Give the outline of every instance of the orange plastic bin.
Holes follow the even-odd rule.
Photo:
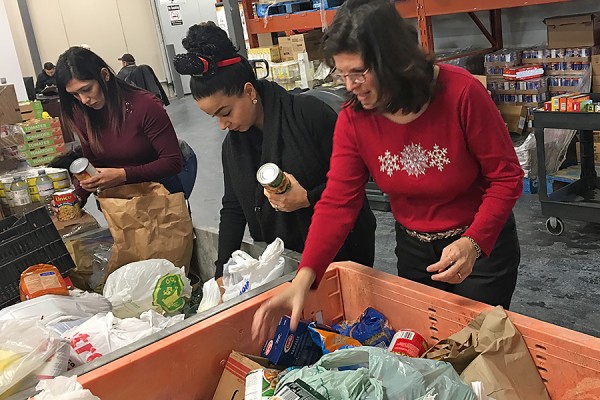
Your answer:
[[[211,399],[218,383],[228,356],[232,350],[258,355],[262,343],[252,343],[250,329],[254,312],[261,303],[283,289],[281,285],[138,350],[82,375],[77,380],[103,400],[132,399],[184,400],[189,399]],[[422,333],[432,343],[461,329],[478,314],[490,306],[352,263],[337,263],[330,266],[319,288],[310,295],[305,310],[305,319],[322,318],[325,323],[336,322],[343,318],[356,318],[370,305],[385,314],[395,328],[412,328]],[[514,313],[509,313],[511,319],[523,335],[552,399],[600,399],[600,339],[576,332]]]

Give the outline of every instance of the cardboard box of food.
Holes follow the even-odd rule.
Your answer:
[[[40,101],[32,101],[20,102],[19,105],[22,121],[27,121],[31,119],[41,119],[43,112],[43,107]]]
[[[278,325],[273,339],[267,341],[264,346],[261,355],[269,359],[269,361],[275,365],[287,366],[302,366],[309,365],[317,361],[322,355],[321,349],[312,340],[308,329],[309,323],[305,321],[300,321],[295,332],[292,332],[290,326],[290,318],[287,316],[283,316]]]
[[[527,126],[528,112],[528,108],[524,106],[510,105],[501,105],[503,104],[497,106],[507,126],[508,132],[519,134],[523,134]]]
[[[0,125],[5,125],[14,124],[18,123],[22,121],[19,106],[14,87],[14,85],[0,85]]]
[[[309,56],[309,60],[319,60],[323,58],[322,45],[322,39],[323,33],[320,31],[312,31],[303,34],[293,35],[286,37],[279,37],[279,44],[281,55],[281,59],[283,62],[290,61],[297,61],[298,57],[298,54],[306,52]]]
[[[548,47],[553,48],[584,47],[592,47],[600,43],[600,24],[597,14],[590,13],[584,14],[552,17],[543,20],[547,27]]]
[[[246,375],[254,370],[269,366],[268,360],[264,358],[253,356],[232,351],[228,358],[222,375],[216,390],[213,396],[213,400],[241,400],[245,398],[245,393]]]
[[[20,124],[22,129],[25,134],[41,131],[55,129],[61,127],[60,122],[58,118],[53,118],[51,119],[45,119],[31,120]]]

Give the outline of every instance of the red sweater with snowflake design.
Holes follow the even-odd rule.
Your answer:
[[[335,130],[333,150],[326,188],[315,210],[299,268],[312,268],[316,273],[318,283],[352,227],[362,204],[365,185],[370,174],[383,192],[389,194],[392,211],[396,221],[410,230],[433,233],[469,225],[464,235],[472,237],[480,246],[484,254],[490,254],[500,232],[522,190],[523,173],[504,122],[484,86],[469,73],[461,68],[439,64],[440,69],[435,96],[426,111],[417,119],[407,124],[397,124],[377,112],[357,111],[347,108],[340,113]]]

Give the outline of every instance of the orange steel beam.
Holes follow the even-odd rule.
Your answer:
[[[480,30],[482,33],[488,40],[493,47],[495,44],[495,39],[492,34],[487,29],[483,23],[478,17],[475,13],[471,12],[468,13],[469,16],[474,22]]]
[[[428,16],[432,16],[459,13],[485,11],[497,9],[518,7],[568,2],[574,0],[423,0],[426,12]]]
[[[449,14],[495,10],[505,8],[509,8],[556,3],[570,2],[575,0],[401,0],[396,2],[396,9],[405,18],[413,18],[418,17],[417,1],[422,5],[422,14],[423,20],[420,26],[427,30],[427,17]],[[248,34],[255,35],[259,33],[280,32],[301,29],[310,29],[321,28],[321,21],[320,12],[314,11],[294,14],[287,14],[268,17],[266,27],[263,19],[255,18],[253,12],[246,15],[246,22]],[[335,14],[335,9],[325,11],[327,24],[330,24]],[[244,12],[250,11],[252,7],[252,0],[242,0],[244,4]],[[492,32],[497,39],[499,37]]]

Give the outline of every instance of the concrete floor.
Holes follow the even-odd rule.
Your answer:
[[[600,291],[600,225],[565,220],[566,228],[562,236],[552,236],[546,232],[545,225],[546,218],[541,216],[540,206],[537,195],[524,195],[517,203],[515,210],[522,254],[519,278],[511,309],[516,312],[571,329],[600,337],[600,312],[597,307]],[[199,168],[196,186],[190,200],[195,227],[218,227],[220,203],[223,190],[221,158],[221,144],[225,133],[219,130],[216,120],[200,111],[189,96],[173,102],[167,109],[179,137],[187,141],[197,153]],[[376,212],[378,223],[376,243],[376,268],[394,274],[396,270],[394,226],[391,213]],[[102,218],[93,205],[88,207],[95,216]]]

